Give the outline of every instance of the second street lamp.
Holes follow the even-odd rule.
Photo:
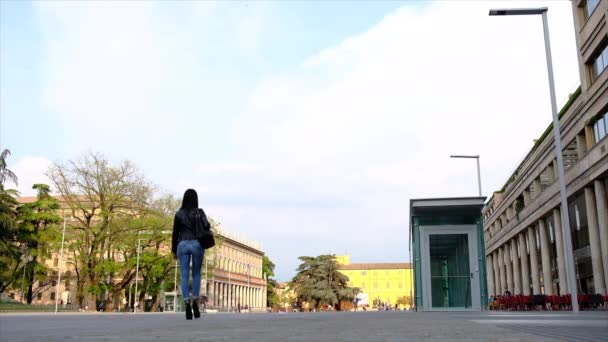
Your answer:
[[[561,205],[562,225],[562,233],[564,241],[564,253],[566,261],[568,288],[570,290],[572,311],[577,314],[579,310],[575,272],[574,261],[567,197],[563,162],[561,137],[559,119],[557,109],[551,52],[547,15],[548,7],[542,7],[540,8],[506,9],[492,9],[489,13],[490,16],[525,15],[541,15],[542,18],[547,69],[553,124],[554,141],[556,154]]]
[[[472,159],[476,159],[477,163],[477,169],[478,187],[479,197],[482,197],[481,177],[480,174],[480,160],[479,162],[480,156],[478,155],[451,155],[450,158],[457,158]]]

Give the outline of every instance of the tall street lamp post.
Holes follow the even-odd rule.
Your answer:
[[[481,179],[480,172],[480,160],[479,162],[480,156],[478,155],[451,155],[450,158],[457,158],[472,159],[476,159],[477,163],[477,169],[478,187],[479,197],[483,196],[482,195]]]
[[[137,256],[136,269],[135,288],[135,295],[133,312],[135,313],[139,304],[138,299],[138,279],[139,263],[141,246],[140,242],[144,239],[142,239],[138,239]]]
[[[177,274],[178,266],[178,262],[176,259],[175,263],[174,282],[174,301],[173,305],[174,309],[174,312],[177,312]]]
[[[58,271],[58,280],[56,284],[55,293],[56,293],[55,298],[55,312],[53,313],[57,314],[58,308],[58,303],[60,294],[59,293],[59,287],[61,280],[61,267]],[[60,261],[63,262],[64,241],[65,239],[66,222],[66,218],[64,215],[63,226],[62,237],[60,255]]]
[[[25,254],[21,256],[21,259],[24,263],[23,270],[22,287],[21,296],[21,300],[24,301],[25,293],[24,289],[25,281],[25,275],[27,266],[29,262],[33,261],[33,257],[31,255],[27,255]]]
[[[572,308],[573,313],[578,313],[579,309],[574,264],[573,250],[570,229],[570,225],[563,162],[561,137],[559,120],[557,112],[557,106],[554,81],[550,42],[547,17],[548,7],[540,8],[506,9],[492,9],[489,13],[490,16],[525,15],[541,15],[543,26],[544,40],[550,96],[553,124],[554,141],[557,160],[558,177],[560,190],[561,204],[562,225],[568,284],[568,288],[570,289]]]

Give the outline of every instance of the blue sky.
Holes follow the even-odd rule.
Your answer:
[[[13,154],[8,163],[20,178],[19,190],[26,196],[34,182],[45,181],[43,173],[51,162],[74,158],[86,151],[101,152],[112,160],[131,159],[162,190],[180,195],[186,187],[196,187],[207,212],[221,222],[224,228],[260,242],[268,255],[276,262],[279,280],[290,278],[300,256],[330,252],[351,254],[353,262],[395,262],[408,260],[407,231],[409,198],[436,196],[464,196],[476,194],[475,165],[447,158],[454,153],[481,154],[484,194],[500,187],[550,121],[540,18],[488,18],[488,8],[548,5],[558,99],[562,104],[579,83],[570,2],[399,2],[395,1],[277,2],[246,1],[220,2],[30,2],[2,1],[0,15],[0,148],[10,148]]]

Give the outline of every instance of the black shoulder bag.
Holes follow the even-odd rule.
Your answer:
[[[207,249],[211,248],[215,245],[215,241],[213,232],[211,231],[211,227],[209,223],[203,210],[199,208],[196,208],[194,214],[194,222],[188,218],[187,221],[190,221],[192,230],[195,236],[203,249]]]

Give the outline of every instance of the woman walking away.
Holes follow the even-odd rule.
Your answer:
[[[172,252],[175,258],[179,259],[181,275],[181,287],[185,305],[186,319],[191,321],[194,311],[194,317],[199,319],[200,313],[198,303],[201,281],[201,268],[204,254],[204,250],[197,239],[196,228],[196,219],[202,220],[205,226],[209,228],[209,224],[203,210],[198,208],[198,197],[196,191],[191,188],[185,191],[181,207],[175,216],[172,239]],[[190,295],[189,280],[190,270],[192,273],[192,295]]]

